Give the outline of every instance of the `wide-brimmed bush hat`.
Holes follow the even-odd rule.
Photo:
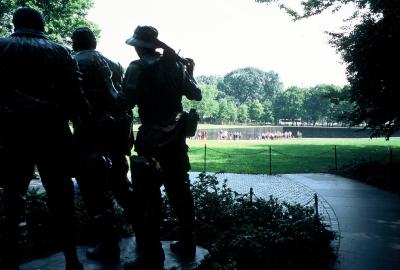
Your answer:
[[[161,42],[158,38],[158,33],[157,29],[151,26],[138,26],[135,30],[133,36],[126,40],[126,44],[136,47],[145,48],[149,48],[154,49],[163,47],[163,42]]]

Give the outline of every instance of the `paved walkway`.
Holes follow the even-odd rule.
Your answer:
[[[217,174],[219,179],[228,179],[228,185],[234,190],[240,193],[248,193],[252,187],[256,196],[266,198],[272,195],[280,200],[305,205],[314,206],[314,194],[317,194],[318,202],[318,209],[323,219],[339,237],[333,244],[338,254],[338,262],[335,266],[335,270],[371,270],[375,269],[384,270],[400,270],[400,196],[352,180],[329,174],[291,174],[271,176],[265,175]],[[198,173],[190,173],[191,179],[195,180]]]
[[[297,174],[281,176],[304,185],[313,190],[326,200],[334,210],[339,221],[341,233],[338,264],[334,268],[344,270],[370,270],[374,269],[385,270],[400,270],[400,196],[396,194],[390,193],[352,180],[337,176],[326,174]]]
[[[390,193],[356,181],[329,174],[291,174],[271,176],[265,175],[220,174],[217,178],[222,179],[227,178],[229,187],[238,192],[248,193],[251,186],[256,196],[267,198],[271,195],[281,200],[310,206],[314,204],[313,195],[318,194],[318,209],[323,219],[339,237],[332,243],[338,254],[338,261],[333,269],[348,270],[400,270],[400,195]]]

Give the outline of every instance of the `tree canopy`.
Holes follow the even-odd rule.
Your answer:
[[[312,87],[304,88],[293,86],[284,90],[282,84],[279,80],[278,74],[273,71],[266,72],[250,67],[231,71],[224,76],[200,76],[196,78],[200,85],[203,95],[202,101],[196,102],[183,98],[183,106],[186,111],[192,108],[197,109],[200,117],[200,121],[204,123],[231,123],[235,122],[244,123],[250,123],[269,124],[275,122],[277,125],[281,119],[301,121],[301,124],[314,125],[348,125],[349,121],[346,118],[352,110],[353,104],[349,101],[350,91],[348,86],[344,87],[328,84],[323,84]],[[259,94],[252,93],[247,99],[240,100],[243,89],[248,89],[249,92],[253,91]],[[257,82],[252,84],[260,86],[256,92],[250,87],[253,79]],[[231,80],[231,77],[244,77],[240,79],[235,78]],[[235,89],[237,91],[225,91],[229,88],[230,90]],[[256,96],[261,99],[253,98]]]
[[[70,44],[70,37],[74,29],[78,27],[86,26],[91,28],[95,32],[96,36],[99,36],[100,30],[95,24],[87,20],[86,17],[89,9],[93,7],[93,0],[0,0],[0,36],[9,35],[12,31],[12,16],[15,10],[19,7],[31,7],[41,11],[45,19],[46,23],[45,31],[49,38],[55,41],[62,43],[66,45]]]
[[[294,86],[278,93],[274,103],[273,109],[276,122],[280,119],[289,119],[293,122],[298,119],[301,119],[304,113],[303,105],[304,99],[305,89]]]
[[[301,2],[302,10],[296,11],[288,6],[289,0],[254,0],[258,2],[275,3],[292,15],[295,20],[319,14],[325,10],[330,9],[334,12],[338,10],[344,5],[350,3],[354,4],[357,9],[349,20],[349,26],[346,32],[330,33],[332,37],[331,42],[342,55],[344,60],[347,64],[347,74],[350,85],[350,98],[354,106],[354,112],[350,115],[354,125],[364,123],[371,129],[371,136],[385,135],[387,139],[396,131],[400,129],[400,117],[399,94],[400,78],[397,67],[400,60],[400,0],[305,0]]]
[[[249,101],[258,100],[262,102],[266,99],[272,99],[277,92],[282,89],[282,83],[280,82],[278,74],[272,71],[267,72],[251,67],[247,67],[245,68],[237,69],[230,72],[224,76],[222,81],[218,84],[218,90],[225,95],[233,97],[238,104],[239,105],[243,104]]]

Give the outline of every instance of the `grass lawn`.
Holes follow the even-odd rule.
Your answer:
[[[383,139],[338,139],[300,139],[265,141],[245,141],[197,140],[186,140],[190,148],[189,154],[192,167],[192,171],[204,171],[204,162],[205,144],[207,145],[206,154],[206,172],[221,172],[248,173],[252,174],[269,173],[270,167],[270,157],[269,148],[271,145],[271,164],[273,174],[290,173],[327,172],[334,170],[336,166],[335,161],[335,145],[336,147],[337,165],[339,170],[342,167],[358,161],[365,160],[390,161],[390,148],[392,151],[392,156],[393,160],[400,160],[400,139],[396,138],[386,141]]]

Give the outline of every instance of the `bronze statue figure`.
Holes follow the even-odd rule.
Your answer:
[[[178,219],[181,240],[171,245],[170,249],[185,258],[194,258],[196,249],[194,234],[194,209],[188,174],[190,167],[187,151],[188,147],[185,142],[189,125],[188,119],[192,119],[183,111],[182,102],[182,95],[192,100],[202,100],[201,92],[192,75],[194,64],[193,60],[181,58],[169,47],[158,39],[158,31],[150,26],[138,26],[133,35],[125,42],[134,47],[140,59],[132,62],[125,73],[122,90],[117,96],[118,104],[125,108],[132,108],[137,105],[141,124],[134,145],[139,156],[131,159],[132,182],[134,193],[135,218],[133,223],[140,256],[134,261],[125,265],[125,269],[163,269],[164,259],[164,253],[160,241],[159,230],[161,214],[161,201],[160,186],[164,184],[166,192]],[[163,55],[156,51],[157,47],[163,49]]]
[[[88,124],[84,129],[75,131],[80,156],[77,178],[81,193],[90,215],[94,217],[100,242],[95,248],[90,249],[86,252],[87,258],[108,262],[116,262],[120,260],[119,237],[113,225],[114,217],[113,198],[109,196],[110,190],[118,202],[129,214],[131,185],[127,177],[128,167],[126,156],[130,154],[133,143],[132,120],[132,110],[119,109],[116,105],[114,99],[108,95],[109,91],[121,91],[123,72],[122,66],[105,57],[95,49],[97,44],[94,33],[87,27],[76,28],[72,35],[73,49],[76,53],[74,57],[82,74],[82,88],[88,99],[92,109]]]
[[[0,269],[14,270],[19,268],[17,245],[19,221],[24,208],[24,199],[36,165],[48,197],[48,205],[58,232],[60,247],[65,254],[66,270],[78,270],[83,269],[76,252],[73,216],[74,206],[74,192],[71,177],[73,138],[68,124],[71,119],[77,128],[85,124],[89,114],[89,106],[79,86],[78,69],[68,50],[64,47],[47,39],[44,33],[45,23],[42,14],[31,8],[18,8],[13,15],[14,33],[7,37],[0,38],[0,124],[0,183],[4,190],[5,224],[2,233],[4,237],[0,243],[3,260]]]

